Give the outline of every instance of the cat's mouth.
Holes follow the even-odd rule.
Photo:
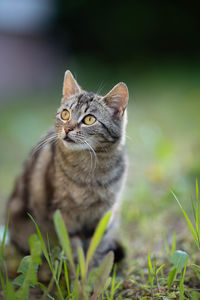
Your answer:
[[[70,143],[74,143],[76,142],[69,137],[70,136],[66,136],[62,139],[65,141]]]

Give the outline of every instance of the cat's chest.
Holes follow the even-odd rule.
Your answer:
[[[83,181],[75,182],[67,180],[63,180],[63,185],[58,189],[59,193],[58,197],[62,201],[64,205],[71,207],[75,207],[79,206],[79,208],[86,208],[92,207],[94,203],[98,203],[99,206],[102,206],[104,203],[109,201],[109,199],[113,197],[115,193],[112,187],[107,186],[98,177],[87,181]]]
[[[81,204],[73,205],[69,203],[69,199],[65,199],[68,201],[63,201],[61,206],[60,209],[64,218],[65,222],[70,234],[83,234],[85,238],[88,235],[93,234],[93,229],[95,229],[98,223],[101,218],[111,207],[110,203],[109,205],[109,200],[105,202],[105,199],[99,199],[91,204],[86,204],[86,201],[83,201]]]
[[[122,185],[123,173],[123,169],[120,169],[120,166],[116,165],[117,167],[96,169],[91,175],[89,171],[84,173],[73,169],[59,170],[56,173],[56,181],[53,210],[59,208],[61,211],[68,229],[72,233],[78,231],[82,231],[84,227],[87,229],[95,228],[102,216],[109,210],[110,210],[115,202]]]
[[[87,206],[95,202],[102,202],[106,199],[110,199],[117,192],[119,183],[121,176],[121,172],[117,178],[114,177],[116,173],[114,168],[111,170],[101,167],[93,171],[93,172],[89,169],[84,172],[81,170],[68,170],[70,169],[60,170],[63,172],[57,172],[56,183],[56,197],[61,199],[64,201],[69,202],[69,205],[74,203],[80,205],[82,204]]]

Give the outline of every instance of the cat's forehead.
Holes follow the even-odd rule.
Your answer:
[[[86,92],[84,93],[83,93],[77,96],[75,100],[76,104],[76,105],[77,108],[81,107],[80,108],[85,105],[89,105],[93,103],[98,99],[96,94],[92,92]]]
[[[92,92],[85,92],[78,95],[75,95],[71,97],[70,98],[65,104],[66,107],[72,110],[80,111],[86,111],[90,108],[94,108],[94,107],[98,106],[99,102],[100,96]]]

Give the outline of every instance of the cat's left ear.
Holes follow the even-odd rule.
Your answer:
[[[114,114],[117,116],[121,116],[126,108],[128,102],[129,92],[128,94],[128,89],[125,83],[121,82],[119,83],[113,87],[113,89],[103,98],[106,103],[109,107],[113,109]]]
[[[65,73],[63,87],[63,96],[62,103],[66,102],[67,101],[69,97],[73,95],[81,92],[81,89],[77,82],[74,78],[72,74],[68,69]]]

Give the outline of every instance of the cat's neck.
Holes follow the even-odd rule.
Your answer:
[[[123,143],[112,144],[105,148],[106,147],[100,147],[94,151],[92,149],[88,150],[87,149],[83,150],[73,150],[64,146],[62,142],[58,142],[57,145],[57,160],[60,165],[62,165],[63,170],[64,169],[78,169],[82,171],[83,172],[89,172],[87,171],[91,169],[91,164],[97,168],[97,170],[100,166],[101,168],[105,165],[109,166],[117,155],[118,156],[123,151],[124,145],[121,144]]]

